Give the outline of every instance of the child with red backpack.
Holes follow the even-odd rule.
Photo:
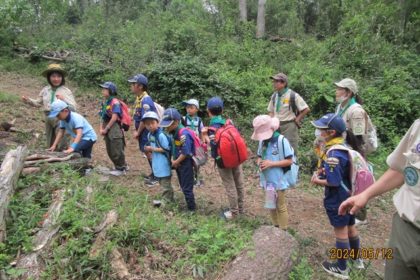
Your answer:
[[[222,99],[219,97],[211,97],[207,103],[207,111],[210,118],[210,126],[203,129],[202,132],[207,143],[209,143],[211,148],[211,155],[215,160],[221,178],[227,194],[230,206],[230,210],[223,213],[224,218],[229,219],[236,217],[244,212],[244,178],[241,163],[247,159],[247,150],[245,142],[237,130],[229,119],[225,119],[222,115],[224,106]]]
[[[341,279],[349,279],[349,268],[347,265],[347,259],[352,260],[353,268],[364,268],[363,262],[359,257],[360,245],[360,241],[357,230],[355,226],[355,216],[350,214],[339,216],[338,209],[341,203],[351,196],[352,185],[352,166],[353,164],[350,151],[353,152],[360,151],[360,146],[358,146],[354,136],[350,131],[346,131],[346,126],[344,120],[338,115],[330,113],[311,123],[316,127],[315,135],[318,143],[322,143],[322,145],[316,152],[320,160],[318,166],[318,170],[313,176],[311,180],[313,184],[325,186],[324,206],[331,225],[333,226],[336,238],[336,247],[330,250],[330,259],[334,259],[338,262],[333,262],[324,261],[322,264],[323,269],[330,274]],[[347,142],[350,146],[346,145]]]
[[[195,199],[193,191],[194,181],[194,169],[193,171],[194,162],[193,158],[195,154],[194,137],[195,136],[194,132],[184,127],[181,122],[182,117],[178,111],[174,108],[169,108],[164,111],[162,119],[159,126],[167,129],[165,130],[173,136],[172,154],[173,158],[171,161],[172,168],[176,169],[177,176],[186,201],[187,207],[189,211],[195,211],[196,209]]]
[[[100,112],[101,122],[99,130],[101,135],[103,135],[105,140],[107,153],[114,165],[115,169],[110,172],[111,175],[119,176],[124,175],[126,170],[128,169],[124,154],[125,142],[121,119],[123,118],[122,102],[115,97],[117,94],[117,88],[115,84],[111,82],[106,82],[101,84],[103,99]]]

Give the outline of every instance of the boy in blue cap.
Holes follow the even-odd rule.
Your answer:
[[[152,166],[153,172],[156,178],[158,178],[160,184],[163,191],[162,195],[163,199],[170,202],[174,202],[174,192],[171,183],[171,160],[170,156],[171,152],[171,141],[169,137],[162,130],[159,126],[159,116],[154,112],[148,112],[143,115],[142,121],[149,132],[148,135],[148,144],[144,147],[145,151],[152,154]]]
[[[153,186],[158,184],[158,180],[154,176],[152,167],[151,158],[151,153],[145,151],[144,148],[147,142],[147,137],[149,132],[142,121],[142,119],[145,113],[150,111],[157,112],[153,99],[148,95],[147,90],[148,84],[148,80],[146,76],[142,74],[137,74],[128,80],[131,86],[131,91],[136,95],[136,99],[135,103],[134,112],[135,129],[134,136],[139,142],[139,147],[141,152],[145,153],[152,171],[152,172],[149,176],[145,177],[145,184],[149,186]]]
[[[242,214],[244,210],[244,192],[243,185],[244,179],[243,177],[242,164],[234,168],[220,168],[218,165],[218,170],[227,194],[230,206],[230,210],[223,213],[224,217],[227,219],[235,218],[238,214]],[[222,99],[219,97],[211,97],[207,103],[207,111],[210,118],[210,128],[204,128],[202,131],[207,143],[210,143],[211,151],[211,155],[215,160],[218,156],[217,149],[217,145],[215,141],[215,135],[217,130],[226,124],[227,120],[222,116],[224,105]]]
[[[169,108],[164,111],[163,117],[160,123],[160,126],[165,128],[172,135],[174,140],[173,151],[172,167],[175,168],[181,188],[184,194],[188,210],[195,211],[196,209],[195,199],[193,191],[194,182],[193,157],[195,151],[193,135],[182,125],[181,121],[182,117],[178,111],[174,108]]]
[[[57,118],[59,121],[59,127],[60,129],[54,142],[48,150],[52,151],[56,150],[57,146],[60,142],[63,137],[65,132],[71,135],[73,142],[68,149],[63,152],[67,153],[78,152],[82,154],[82,156],[87,158],[91,158],[92,146],[96,142],[97,138],[95,131],[85,118],[79,114],[75,112],[71,112],[68,104],[61,100],[55,100],[51,105],[51,111],[48,116],[50,118]]]
[[[115,84],[111,82],[106,82],[98,86],[102,87],[102,93],[104,100],[101,107],[100,115],[101,119],[100,130],[100,134],[103,135],[105,140],[107,153],[114,165],[115,169],[109,173],[115,176],[119,176],[124,174],[128,167],[125,158],[124,150],[125,146],[125,142],[123,130],[121,126],[122,110],[120,101],[116,98],[117,92],[117,88]]]

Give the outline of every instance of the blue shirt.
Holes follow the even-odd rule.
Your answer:
[[[350,171],[350,167],[349,156],[347,151],[335,149],[327,153],[327,159],[321,163],[325,171],[325,179],[327,180],[327,184],[325,188],[325,193],[324,202],[326,206],[337,207],[345,200],[351,195],[340,185],[342,181],[350,191],[351,190]]]
[[[139,101],[139,97],[136,98],[135,111],[134,113],[135,127],[138,128],[140,123],[143,116],[146,112],[152,111],[157,113],[156,107],[155,107],[153,99],[146,93],[144,97],[140,100]],[[147,133],[146,136],[147,138]]]
[[[257,155],[262,157],[263,160],[280,161],[288,158],[293,157],[293,150],[288,140],[284,136],[280,135],[280,136],[272,138],[268,140],[268,144],[264,144],[265,141],[260,141],[259,144]],[[284,171],[282,167],[272,167],[267,169],[266,169],[260,173],[260,182],[261,186],[265,188],[269,183],[277,190],[282,190],[287,189],[289,185],[284,175]]]
[[[152,154],[152,167],[154,175],[158,178],[162,178],[171,176],[171,164],[169,156],[169,152],[171,151],[171,145],[170,140],[160,128],[153,133],[149,131],[148,137],[148,141],[152,147],[157,148],[163,148],[168,153],[154,152]]]
[[[97,137],[95,132],[93,128],[85,118],[79,114],[78,113],[69,111],[69,114],[66,119],[59,122],[59,126],[61,129],[65,129],[67,133],[69,133],[74,139],[76,136],[76,130],[81,128],[82,130],[82,136],[81,140],[87,140],[96,141]]]
[[[180,125],[175,131],[174,138],[173,136],[174,142],[174,158],[176,159],[182,154],[191,157],[194,155],[195,150],[193,137],[187,129],[183,129],[182,125]],[[182,129],[182,131],[180,133],[180,129]]]

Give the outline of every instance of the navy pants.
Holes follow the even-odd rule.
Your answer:
[[[96,141],[88,140],[81,140],[78,144],[76,150],[75,148],[75,152],[81,153],[82,157],[88,158],[91,158],[91,156],[93,145]]]
[[[183,194],[184,194],[187,205],[188,210],[193,211],[196,209],[194,193],[193,194],[194,178],[193,159],[189,157],[184,160],[176,170],[176,171]]]

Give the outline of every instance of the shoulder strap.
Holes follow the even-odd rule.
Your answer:
[[[298,109],[296,103],[296,91],[295,93],[292,89],[291,91],[290,96],[290,106],[292,110],[292,112],[296,115],[298,115]]]

